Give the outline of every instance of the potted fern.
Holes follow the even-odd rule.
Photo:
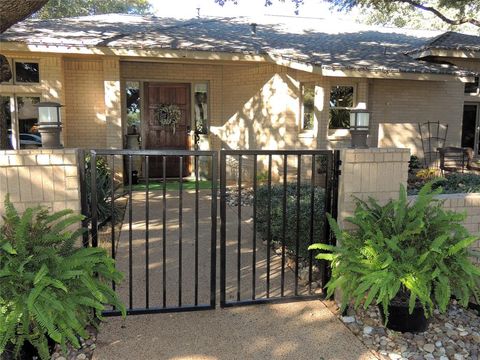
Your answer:
[[[28,354],[28,349],[33,346],[42,360],[50,359],[51,345],[56,343],[60,344],[65,353],[67,344],[80,348],[79,337],[88,338],[89,334],[85,329],[88,324],[95,325],[95,319],[101,319],[101,313],[107,304],[114,305],[125,314],[125,308],[107,283],[112,281],[119,282],[123,275],[115,269],[114,262],[107,254],[105,249],[76,247],[81,230],[69,230],[82,220],[82,216],[73,214],[70,209],[50,214],[46,208],[29,208],[23,214],[19,214],[7,197],[5,201],[5,215],[0,230],[0,353],[5,359],[32,358],[32,354]]]
[[[442,202],[436,199],[441,189],[432,190],[433,182],[429,182],[421,189],[415,202],[408,202],[406,189],[401,186],[399,199],[390,201],[382,206],[372,199],[367,202],[357,199],[354,215],[346,220],[358,227],[354,232],[342,231],[334,219],[329,216],[328,220],[337,239],[339,245],[313,244],[309,249],[321,251],[315,258],[331,261],[332,273],[331,279],[327,284],[327,296],[332,296],[336,289],[340,290],[342,297],[342,311],[351,304],[356,308],[362,305],[366,308],[375,303],[379,306],[387,327],[396,331],[409,332],[423,332],[427,326],[427,319],[436,308],[441,312],[445,312],[452,296],[456,297],[465,308],[472,297],[480,299],[480,269],[470,262],[471,256],[479,256],[469,249],[470,245],[478,240],[478,236],[471,236],[462,224],[466,215],[442,209]]]

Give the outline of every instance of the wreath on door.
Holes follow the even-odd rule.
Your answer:
[[[176,126],[180,119],[181,115],[181,110],[177,105],[173,104],[158,104],[154,111],[154,115],[155,119],[160,126],[165,127],[170,127],[174,134]]]

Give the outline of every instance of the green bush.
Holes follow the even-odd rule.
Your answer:
[[[44,208],[30,208],[20,215],[7,198],[5,202],[5,214],[3,223],[0,228],[0,355],[11,350],[15,358],[19,358],[22,345],[27,341],[37,349],[42,360],[50,359],[48,344],[48,338],[60,344],[65,352],[67,343],[78,348],[80,344],[77,336],[88,338],[89,334],[85,329],[88,324],[94,325],[95,318],[101,318],[101,313],[107,304],[115,305],[125,315],[125,308],[110,287],[112,281],[119,282],[123,275],[115,269],[114,261],[109,257],[104,249],[94,248],[74,247],[83,230],[68,230],[82,220],[82,216],[73,214],[70,209],[51,214]]]
[[[433,185],[434,189],[441,187],[444,194],[465,193],[469,193],[480,192],[480,175],[469,173],[451,173],[443,177],[438,177]],[[408,195],[416,195],[425,182],[418,178],[419,180],[409,186]]]
[[[96,160],[96,181],[97,203],[97,219],[100,224],[111,219],[113,214],[118,219],[119,210],[116,205],[113,209],[113,213],[112,215],[111,198],[111,186],[112,174],[105,159],[98,157]],[[92,197],[91,176],[91,157],[88,155],[85,162],[85,176],[87,195],[87,202],[90,210],[92,205],[91,201]]]
[[[311,184],[301,184],[300,189],[300,203],[299,250],[299,256],[307,258],[309,254],[307,249],[310,239]],[[297,217],[297,183],[287,183],[286,214],[286,224],[285,243],[287,248],[291,253],[295,253],[296,241]],[[281,244],[283,237],[283,225],[284,221],[283,212],[283,200],[284,186],[281,184],[272,184],[271,189],[271,236],[272,242]],[[269,190],[267,185],[260,185],[257,190],[257,229],[264,240],[267,240],[268,230],[268,204]],[[324,189],[315,186],[314,191],[314,241],[317,241],[319,237],[323,236],[325,216],[324,205]]]
[[[341,289],[343,310],[353,301],[355,308],[363,304],[366,309],[373,301],[383,306],[386,320],[388,323],[388,304],[400,294],[408,294],[407,301],[411,314],[419,302],[428,318],[436,307],[444,313],[453,294],[465,308],[472,296],[480,300],[480,269],[471,263],[470,256],[477,256],[469,247],[480,237],[470,235],[462,223],[467,216],[443,209],[441,201],[435,199],[442,189],[432,190],[433,181],[423,187],[414,203],[408,203],[406,191],[402,185],[399,200],[391,200],[385,205],[379,205],[373,198],[366,202],[357,199],[357,205],[353,216],[346,220],[356,226],[358,230],[349,232],[340,230],[337,223],[329,217],[329,221],[340,245],[336,247],[323,244],[315,244],[309,249],[321,250],[316,258],[331,261],[332,271],[332,278],[327,284],[327,296],[331,296],[337,288]]]

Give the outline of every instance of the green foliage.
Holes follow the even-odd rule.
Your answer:
[[[335,247],[323,244],[315,244],[309,249],[321,251],[316,258],[331,261],[332,271],[332,278],[327,284],[327,295],[331,296],[335,289],[340,289],[344,297],[343,309],[352,302],[356,308],[363,303],[364,309],[374,302],[382,305],[388,322],[388,304],[399,292],[409,294],[409,311],[412,312],[417,303],[421,304],[427,317],[431,315],[435,307],[444,313],[452,295],[458,299],[463,306],[467,306],[470,298],[480,299],[480,269],[471,263],[469,257],[476,255],[468,247],[477,240],[479,236],[471,236],[462,224],[466,215],[444,210],[441,202],[435,199],[442,189],[432,190],[433,183],[427,183],[421,190],[416,201],[408,204],[406,190],[402,185],[399,200],[391,200],[382,207],[373,198],[366,202],[356,199],[357,206],[353,216],[346,220],[357,226],[357,230],[350,232],[340,230],[338,224],[329,215],[329,222],[336,236],[339,246]]]
[[[50,0],[41,10],[34,15],[35,18],[46,19],[82,16],[95,15],[113,13],[140,14],[147,14],[151,12],[151,5],[148,0]]]
[[[410,155],[409,166],[409,173],[413,174],[417,172],[418,170],[422,168],[422,166],[421,162],[417,156],[413,155],[411,157]]]
[[[444,177],[436,178],[433,187],[435,189],[441,187],[444,194],[463,193],[475,193],[480,192],[480,175],[475,174],[471,173],[451,173]],[[433,177],[426,178],[418,177],[417,173],[417,182],[410,185],[408,191],[409,195],[414,195],[418,193],[420,189],[424,182],[429,180]]]
[[[112,209],[111,205],[112,197],[112,174],[105,159],[97,156],[96,163],[96,181],[97,203],[97,211],[98,221],[101,223],[109,219],[114,215],[118,220],[119,208],[114,206],[112,215]],[[91,183],[91,157],[88,155],[85,162],[85,177],[87,193],[87,202],[91,210],[91,196],[92,192]]]
[[[356,7],[362,8],[362,12],[367,14],[370,9],[370,22],[385,24],[392,24],[399,27],[408,26],[430,26],[436,28],[445,28],[467,24],[480,27],[480,19],[477,17],[480,12],[480,0],[327,0],[332,6],[341,10],[350,10]]]
[[[68,230],[82,220],[82,216],[73,214],[72,210],[65,210],[51,214],[44,208],[29,208],[22,214],[18,213],[7,197],[5,203],[5,216],[0,231],[0,354],[4,353],[6,345],[13,345],[17,356],[24,342],[27,341],[37,348],[42,360],[49,359],[48,337],[60,344],[65,351],[67,343],[76,347],[80,346],[77,336],[85,338],[89,336],[85,328],[89,324],[93,324],[94,318],[101,318],[101,313],[107,304],[116,305],[125,315],[125,309],[108,284],[112,281],[119,282],[123,275],[115,269],[114,262],[102,248],[76,248],[75,243],[82,233],[82,229],[74,231]]]
[[[257,178],[256,179],[259,184],[263,184],[267,183],[268,179],[268,173],[269,172],[265,171],[257,174]]]
[[[299,256],[303,258],[307,258],[309,253],[307,249],[310,239],[310,223],[311,197],[312,187],[307,184],[301,184],[300,188],[299,237]],[[288,183],[286,200],[285,239],[286,248],[291,252],[295,254],[296,242],[297,218],[297,187],[296,183]],[[284,222],[283,211],[283,198],[284,188],[282,184],[272,184],[270,204],[271,208],[271,236],[272,242],[281,244],[283,239],[283,226]],[[257,230],[264,240],[268,240],[268,220],[269,192],[268,185],[260,185],[257,190]],[[325,213],[324,206],[324,189],[315,186],[314,191],[314,239],[318,239],[323,233],[324,217]]]

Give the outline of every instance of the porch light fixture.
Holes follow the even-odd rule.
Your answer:
[[[37,106],[39,111],[39,128],[38,128],[42,138],[42,147],[52,149],[57,148],[61,148],[62,146],[60,142],[61,124],[61,120],[60,109],[62,106],[61,104],[54,102],[41,102],[35,105]]]
[[[370,114],[367,110],[361,109],[354,109],[350,111],[350,124],[351,144],[351,148],[368,148],[367,141],[367,137],[369,133],[369,126]]]

